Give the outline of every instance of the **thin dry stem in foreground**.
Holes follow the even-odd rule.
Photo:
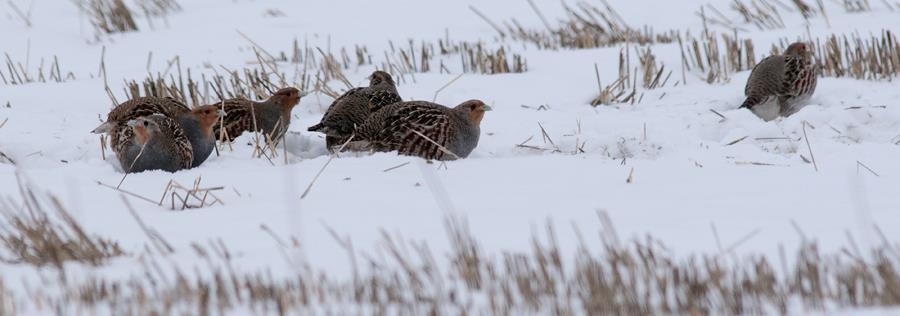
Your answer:
[[[19,186],[23,200],[22,205],[15,205],[11,202],[0,202],[0,214],[4,215],[0,228],[0,261],[10,263],[23,263],[39,266],[50,265],[61,268],[64,262],[73,261],[97,266],[102,264],[112,257],[121,256],[124,252],[115,241],[90,235],[84,229],[54,196],[42,197],[20,181]]]

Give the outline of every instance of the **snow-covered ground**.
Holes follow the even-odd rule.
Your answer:
[[[641,103],[593,107],[588,103],[598,94],[594,63],[598,64],[602,83],[616,80],[620,47],[550,51],[512,42],[507,45],[527,59],[527,73],[491,75],[466,74],[439,94],[436,101],[450,106],[475,97],[493,106],[483,122],[480,144],[468,159],[447,163],[445,167],[390,153],[367,155],[345,154],[331,161],[305,198],[299,197],[329,158],[321,135],[307,132],[333,100],[320,92],[308,95],[296,106],[288,140],[289,161],[252,158],[248,134],[198,168],[172,173],[157,171],[128,175],[123,190],[156,199],[171,179],[187,184],[202,176],[201,186],[224,186],[218,193],[225,205],[176,212],[131,197],[127,198],[147,225],[159,231],[178,249],[172,259],[189,268],[194,265],[190,244],[221,238],[235,254],[241,269],[291,270],[262,224],[281,236],[296,236],[302,245],[295,255],[338,277],[349,273],[348,256],[329,233],[329,228],[352,239],[355,248],[375,250],[382,231],[424,242],[438,255],[450,247],[443,225],[448,212],[462,214],[484,247],[493,252],[530,249],[532,233],[541,233],[546,222],[555,223],[563,252],[574,251],[576,238],[571,223],[591,233],[600,226],[597,210],[606,210],[623,239],[652,234],[677,254],[718,251],[713,225],[723,245],[730,245],[750,235],[735,252],[777,255],[780,244],[791,250],[802,240],[793,223],[828,251],[848,245],[848,232],[863,248],[879,243],[873,224],[896,242],[900,233],[900,86],[897,81],[866,81],[823,77],[809,105],[793,117],[764,122],[739,106],[748,72],[733,73],[728,83],[705,84],[697,74],[687,73],[687,84],[646,91]],[[0,50],[32,70],[56,56],[63,73],[73,72],[75,81],[0,86],[0,150],[18,163],[0,163],[1,198],[19,201],[17,175],[33,187],[57,195],[91,233],[118,241],[127,250],[136,254],[148,241],[116,191],[96,183],[117,184],[123,176],[115,159],[102,159],[98,136],[89,133],[112,106],[99,73],[102,50],[110,87],[120,101],[124,98],[122,80],[138,80],[166,69],[167,61],[178,56],[183,67],[212,74],[209,64],[238,70],[256,61],[251,44],[238,33],[244,33],[269,52],[290,52],[295,39],[335,51],[365,44],[377,59],[390,42],[450,39],[495,41],[496,32],[468,8],[471,4],[497,22],[513,19],[537,31],[544,26],[526,1],[403,1],[261,1],[181,0],[183,10],[155,22],[152,29],[139,17],[141,31],[94,38],[93,27],[70,1],[11,1],[24,11],[33,3],[29,28],[9,5],[0,4]],[[900,8],[891,11],[875,0],[871,12],[847,13],[827,0],[830,28],[821,17],[804,21],[798,13],[785,14],[785,29],[759,31],[750,24],[739,36],[755,40],[758,61],[779,38],[798,39],[856,32],[900,31]],[[632,27],[651,26],[658,30],[703,30],[702,20],[693,13],[709,1],[735,21],[740,21],[726,0],[700,1],[608,0]],[[458,74],[428,72],[400,84],[399,92],[407,100],[428,100]],[[8,285],[39,276],[41,269],[0,263],[1,276]],[[652,46],[659,60],[674,70],[681,66],[677,43]],[[100,268],[82,268],[92,274],[128,274],[136,259],[124,258]],[[354,85],[365,85],[372,65],[343,71]],[[547,19],[554,21],[564,13],[558,2],[538,3]],[[558,152],[516,147],[528,139],[527,146],[559,148]],[[586,238],[588,245],[600,246],[599,238]],[[447,59],[458,71],[458,56]],[[543,140],[542,127],[553,142]],[[265,14],[275,8],[284,15]],[[814,156],[816,166],[803,160]]]

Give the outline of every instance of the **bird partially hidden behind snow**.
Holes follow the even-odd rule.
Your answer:
[[[353,133],[356,127],[362,124],[374,113],[384,106],[402,101],[391,75],[383,71],[375,71],[369,76],[370,82],[368,87],[359,87],[351,89],[333,101],[318,124],[309,127],[307,131],[324,133],[326,137],[326,145],[329,151],[333,151],[345,143]]]
[[[260,132],[274,141],[276,141],[286,132],[291,120],[291,110],[299,103],[301,96],[299,89],[288,87],[279,90],[263,102],[252,101],[244,98],[237,98],[229,99],[213,104],[225,112],[225,116],[222,122],[215,124],[214,133],[218,138],[221,134],[224,126],[225,136],[229,141],[239,136],[244,132]]]
[[[133,173],[151,170],[162,170],[172,172],[192,167],[193,155],[191,144],[179,124],[172,118],[159,114],[154,114],[129,120],[125,126],[117,125],[112,131],[119,141],[113,147],[122,168],[127,173]]]
[[[356,129],[356,135],[371,149],[377,151],[398,151],[399,154],[416,156],[431,160],[453,160],[467,157],[478,144],[480,133],[480,125],[486,111],[490,111],[491,107],[479,100],[470,100],[451,108],[425,101],[413,101],[396,103],[386,106],[374,114]]]
[[[754,67],[750,75],[745,88],[746,99],[739,108],[748,108],[763,119],[770,120],[778,116],[786,117],[795,113],[801,109],[814,92],[817,84],[817,72],[808,44],[797,42],[788,46],[783,55],[775,55],[767,57]],[[776,107],[774,111],[767,111],[767,107],[771,108],[772,106]]]

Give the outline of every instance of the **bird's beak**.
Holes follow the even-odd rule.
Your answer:
[[[217,112],[219,117],[224,117],[225,115],[225,111],[221,109],[220,108]]]
[[[491,111],[493,110],[492,107],[486,104],[483,107],[485,112],[486,111]]]
[[[127,122],[127,126],[132,127],[132,128],[136,126],[137,125],[137,121],[133,119]]]
[[[113,128],[115,124],[111,122],[104,122],[99,126],[92,131],[92,133],[98,134],[107,133]]]

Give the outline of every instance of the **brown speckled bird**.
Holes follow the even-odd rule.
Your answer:
[[[782,55],[774,55],[764,59],[754,67],[750,75],[745,88],[746,101],[739,107],[754,110],[755,106],[761,105],[773,101],[777,101],[778,115],[785,117],[797,112],[804,106],[803,102],[807,100],[814,93],[817,82],[817,75],[811,52],[806,43],[798,42],[790,45]]]
[[[205,106],[191,109],[181,102],[173,98],[167,97],[140,97],[123,102],[117,106],[107,115],[107,120],[91,132],[96,133],[110,133],[110,146],[115,149],[119,147],[119,143],[123,141],[121,131],[130,130],[127,124],[135,119],[152,115],[162,115],[176,120],[179,129],[183,129],[183,133],[187,136],[194,150],[192,167],[198,166],[208,158],[214,148],[216,139],[212,132],[212,127],[220,116],[219,110],[214,106]]]
[[[224,124],[228,139],[236,138],[246,131],[252,132],[257,131],[277,141],[286,131],[291,119],[291,111],[299,102],[301,95],[299,89],[288,87],[279,90],[265,101],[261,102],[252,101],[242,98],[228,99],[214,105],[225,111]],[[216,137],[220,136],[222,124],[218,123],[214,127],[214,133]]]
[[[478,144],[480,133],[480,124],[486,111],[492,108],[479,100],[470,100],[451,108],[425,101],[413,101],[396,103],[386,106],[374,114],[355,130],[361,141],[367,142],[370,149],[378,151],[397,151],[401,154],[437,160],[450,160],[467,157]],[[447,153],[436,144],[453,153]]]
[[[390,74],[383,71],[375,71],[369,76],[370,82],[368,87],[359,87],[352,89],[335,99],[326,111],[320,123],[308,128],[308,131],[326,133],[326,145],[329,150],[341,145],[352,135],[356,126],[363,124],[368,117],[384,106],[403,101],[397,91],[395,83]]]
[[[161,114],[170,117],[177,117],[182,114],[190,112],[190,109],[183,103],[171,97],[138,97],[124,102],[118,105],[109,112],[106,121],[92,131],[92,133],[100,134],[110,132],[118,125],[123,125],[129,121],[141,117],[156,114]]]
[[[132,173],[158,169],[171,172],[192,167],[193,155],[191,145],[179,124],[176,120],[160,114],[155,114],[130,120],[125,126],[116,125],[112,131],[121,141],[113,147],[122,168],[127,173]]]

